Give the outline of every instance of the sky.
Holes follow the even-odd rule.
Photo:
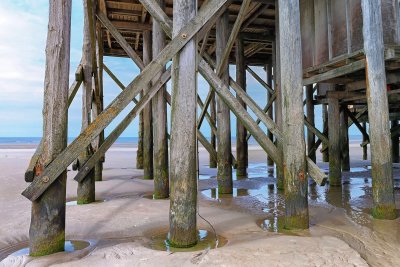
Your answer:
[[[48,0],[0,0],[0,7],[0,137],[42,137],[42,115],[45,60],[45,51],[48,17]],[[71,44],[70,67],[70,85],[73,81],[74,74],[81,57],[83,34],[83,5],[82,0],[72,0]],[[121,58],[105,57],[104,62],[125,85],[129,84],[140,71],[130,58]],[[81,92],[79,91],[69,109],[68,137],[74,137],[79,135],[81,122]],[[266,90],[251,76],[247,73],[247,90],[252,97],[260,107],[264,107],[266,103]],[[119,87],[104,73],[104,101],[106,106],[121,92]],[[121,136],[126,137],[138,137],[138,119],[135,119]],[[207,82],[198,74],[198,92],[204,101],[209,89]],[[106,135],[116,126],[133,107],[131,103],[106,129]],[[316,106],[316,126],[321,130],[321,109]],[[210,130],[205,120],[201,129],[205,136],[210,136]],[[231,114],[232,136],[236,133],[236,118]],[[264,69],[257,67],[251,67],[261,77],[265,77]],[[359,135],[358,131],[353,126],[350,130],[350,135]],[[230,66],[231,77],[235,78],[235,66]],[[166,86],[171,93],[170,83]],[[254,118],[254,113],[250,113]]]

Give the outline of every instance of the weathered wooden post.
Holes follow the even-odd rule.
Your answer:
[[[196,104],[197,91],[196,72],[196,58],[197,46],[195,38],[187,43],[173,59],[172,88],[171,126],[170,157],[170,220],[169,241],[172,246],[179,247],[190,247],[197,243],[196,215],[197,196],[196,153]],[[196,15],[197,4],[197,0],[174,0],[173,5],[173,36],[176,37],[181,29],[186,25],[188,21]],[[186,33],[181,33],[181,38],[186,38]]]
[[[284,228],[288,229],[305,229],[309,227],[308,203],[308,180],[305,150],[304,129],[303,94],[302,79],[302,58],[300,24],[299,0],[279,0],[280,57],[280,64],[281,70],[286,70],[281,72],[282,116],[283,150],[284,172],[285,218]]]
[[[152,119],[152,101],[150,101],[143,110],[143,159],[144,179],[153,179],[153,142]],[[150,31],[147,30],[143,32],[143,63],[146,65],[150,63],[152,58],[152,36]],[[146,93],[150,89],[150,85],[148,85],[143,88],[143,93]]]
[[[328,108],[327,104],[323,104],[322,107],[322,119],[323,123],[324,135],[329,135],[328,116]],[[322,144],[322,158],[323,162],[329,162],[329,149],[323,142]]]
[[[328,116],[329,148],[329,180],[330,186],[341,186],[341,160],[340,131],[340,113],[339,102],[337,98],[328,94]]]
[[[228,107],[218,95],[217,98],[217,151],[218,173],[217,177],[218,181],[219,194],[231,194],[233,190],[232,173],[231,143],[230,118],[230,111]],[[216,57],[217,65],[220,64],[229,36],[229,14],[226,10],[218,19],[216,23]],[[226,65],[221,67],[221,78],[228,87],[229,85],[229,66],[227,61]]]
[[[243,125],[237,119],[236,136],[236,154],[237,168],[236,173],[238,177],[247,175],[247,160],[248,146],[246,137],[247,135],[247,131]],[[246,66],[244,52],[244,47],[243,38],[239,35],[236,41],[236,82],[246,91]],[[242,99],[237,95],[238,100],[245,109],[246,106]]]
[[[266,64],[266,70],[267,80],[267,84],[272,87],[273,79],[272,68],[272,64],[270,63],[268,64]],[[270,156],[267,156],[267,162],[268,166],[272,166],[275,164]],[[270,130],[267,130],[267,134],[271,141],[273,142],[274,139],[273,134]],[[273,108],[272,105],[268,111],[268,115],[272,120],[273,118]],[[269,91],[267,94],[267,103],[269,102],[272,97],[272,95]]]
[[[307,86],[306,87],[306,112],[307,118],[311,125],[315,127],[315,122],[314,105],[313,98],[314,90],[313,85],[309,85]],[[315,162],[316,162],[316,151],[311,148],[314,146],[315,142],[315,136],[313,132],[308,129],[307,132],[307,143],[308,155],[311,160]]]
[[[168,150],[167,127],[167,103],[164,97],[166,90],[164,85],[158,92],[152,100],[153,135],[153,152],[154,198],[158,199],[169,198],[169,186],[168,163]],[[155,59],[165,46],[166,42],[166,36],[160,24],[157,20],[153,20],[153,31],[152,33],[153,39],[152,45],[153,55]],[[165,0],[159,0],[157,1],[161,8],[165,9]],[[161,75],[161,74],[155,76],[153,80],[153,84],[157,83]]]
[[[215,95],[213,95],[210,101],[210,114],[211,118],[215,123],[216,121],[217,116],[216,109],[216,102]],[[210,142],[214,150],[216,151],[216,147],[217,143],[216,140],[216,136],[213,131],[211,131],[211,135]],[[214,158],[210,156],[209,163],[209,167],[212,168],[217,168],[217,162]],[[212,90],[212,88],[209,89]]]
[[[362,0],[363,26],[364,48],[366,59],[367,102],[368,110],[371,152],[372,174],[372,183],[374,206],[371,214],[376,218],[381,219],[394,219],[397,217],[394,199],[394,191],[392,165],[391,143],[389,123],[389,111],[388,104],[386,78],[384,56],[383,29],[382,24],[381,1],[371,0]]]
[[[93,79],[93,64],[94,60],[93,56],[95,51],[93,51],[94,44],[92,44],[92,39],[91,37],[94,30],[93,27],[93,13],[91,0],[84,0],[84,28],[82,54],[83,79],[82,102],[82,123],[81,132],[87,128],[91,121],[91,107],[92,101]],[[80,183],[78,181],[77,194],[77,204],[87,204],[95,201],[95,169],[93,168]],[[82,152],[78,160],[78,169],[80,170],[84,164],[90,157],[93,153],[93,149],[90,144],[83,153]]]
[[[363,160],[367,160],[368,158],[368,146],[366,145],[362,147],[363,149]],[[367,129],[367,123],[365,122],[362,123],[364,129]],[[363,140],[362,138],[363,143],[367,141],[367,138],[364,134],[363,136]]]
[[[279,6],[280,2],[279,0],[275,0],[275,27],[276,31],[275,36],[275,53],[276,61],[275,78],[276,76],[274,90],[277,92],[275,102],[275,122],[278,129],[282,131],[282,103],[281,80],[281,62],[280,57],[281,53],[280,48],[280,21]],[[277,190],[284,190],[284,175],[283,170],[277,167],[276,177],[277,175]],[[282,141],[276,140],[276,145],[280,154],[284,153],[283,152],[283,146]]]
[[[68,104],[70,48],[71,8],[71,0],[63,1],[49,1],[49,21],[46,48],[46,66],[44,88],[44,97],[43,120],[44,126],[42,152],[35,170],[43,170],[57,155],[63,151],[67,144]],[[65,232],[65,211],[66,181],[67,173],[65,169],[53,184],[45,191],[41,197],[32,202],[32,207],[31,222],[29,232],[29,236],[30,240],[29,244],[30,256],[40,256],[62,251],[64,250]],[[46,176],[42,178],[43,182],[50,181]]]
[[[398,163],[400,162],[399,149],[399,135],[397,134],[392,136],[392,155],[393,161],[394,163]],[[393,120],[391,123],[391,125],[392,129],[396,127],[398,127],[399,123],[398,120]]]
[[[350,166],[349,145],[348,124],[348,116],[344,109],[343,108],[340,112],[340,133],[341,153],[341,161],[342,171],[350,171]],[[347,108],[347,106],[344,107]]]

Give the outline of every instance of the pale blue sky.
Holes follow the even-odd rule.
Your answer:
[[[45,56],[45,47],[48,18],[48,0],[0,0],[0,7],[0,101],[0,137],[38,137],[42,135],[42,120],[43,88]],[[83,17],[82,0],[73,0],[71,43],[71,66],[70,77],[72,82],[74,73],[81,57]],[[126,85],[140,72],[130,59],[105,57],[104,62],[118,77]],[[81,122],[81,95],[79,91],[69,110],[69,136],[73,137],[79,135]],[[266,90],[247,74],[247,90],[260,106],[264,106],[266,102]],[[115,96],[121,91],[105,73],[104,86],[105,105],[108,105]],[[137,136],[137,118],[121,136],[128,137]],[[204,99],[208,91],[208,84],[199,76],[199,83],[198,88],[200,96]],[[106,134],[112,130],[115,126],[132,107],[130,104],[106,130]],[[206,136],[210,136],[210,130],[205,121],[202,131]],[[236,131],[234,126],[236,122],[235,117],[231,115],[232,135],[235,135]],[[320,108],[316,108],[317,127],[320,127]],[[253,68],[262,78],[266,73],[260,68]],[[231,76],[235,77],[235,67],[230,66]],[[350,134],[359,134],[356,129],[352,129]]]

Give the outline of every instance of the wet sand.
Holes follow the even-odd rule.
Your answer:
[[[0,165],[2,169],[0,176],[0,252],[1,266],[193,266],[375,266],[400,266],[400,220],[390,221],[375,220],[369,215],[372,204],[371,179],[368,167],[370,161],[362,161],[361,148],[356,144],[351,144],[352,172],[342,174],[348,183],[341,189],[309,185],[310,229],[306,231],[287,232],[282,229],[281,220],[284,210],[283,195],[272,186],[275,182],[274,171],[266,166],[266,155],[260,148],[252,146],[249,152],[249,178],[234,180],[234,197],[219,195],[216,190],[216,169],[208,168],[208,156],[204,149],[199,149],[199,206],[198,229],[208,230],[212,236],[214,230],[228,241],[225,245],[216,249],[204,248],[198,251],[184,252],[161,251],[153,249],[154,237],[166,234],[168,230],[168,220],[169,200],[149,200],[154,182],[142,179],[143,171],[135,169],[136,149],[130,145],[116,145],[107,153],[104,169],[104,181],[95,183],[97,203],[81,206],[67,205],[66,236],[67,240],[85,240],[90,242],[90,246],[74,252],[65,252],[39,258],[24,256],[5,256],[27,246],[30,216],[30,202],[19,194],[28,185],[24,182],[23,173],[34,151],[34,147],[0,147]],[[75,201],[77,183],[73,179],[75,172],[68,171],[67,201]],[[396,205],[400,208],[400,181],[396,181]],[[400,170],[395,168],[395,177],[400,178]],[[319,163],[322,168],[327,169],[327,163]]]

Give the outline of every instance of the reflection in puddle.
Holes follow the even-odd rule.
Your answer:
[[[188,248],[179,248],[171,247],[168,241],[168,233],[158,234],[160,235],[152,236],[151,239],[150,248],[156,250],[171,252],[189,252],[209,249],[213,249],[218,248],[223,246],[227,243],[227,239],[221,236],[217,236],[212,232],[205,230],[198,230],[198,242],[195,246]]]
[[[91,242],[80,240],[68,240],[70,241],[65,241],[64,248],[64,252],[68,252],[68,253],[76,251],[81,250],[90,246],[91,244]],[[25,247],[25,248],[20,249],[10,254],[10,256],[20,256],[29,255],[29,247]]]

